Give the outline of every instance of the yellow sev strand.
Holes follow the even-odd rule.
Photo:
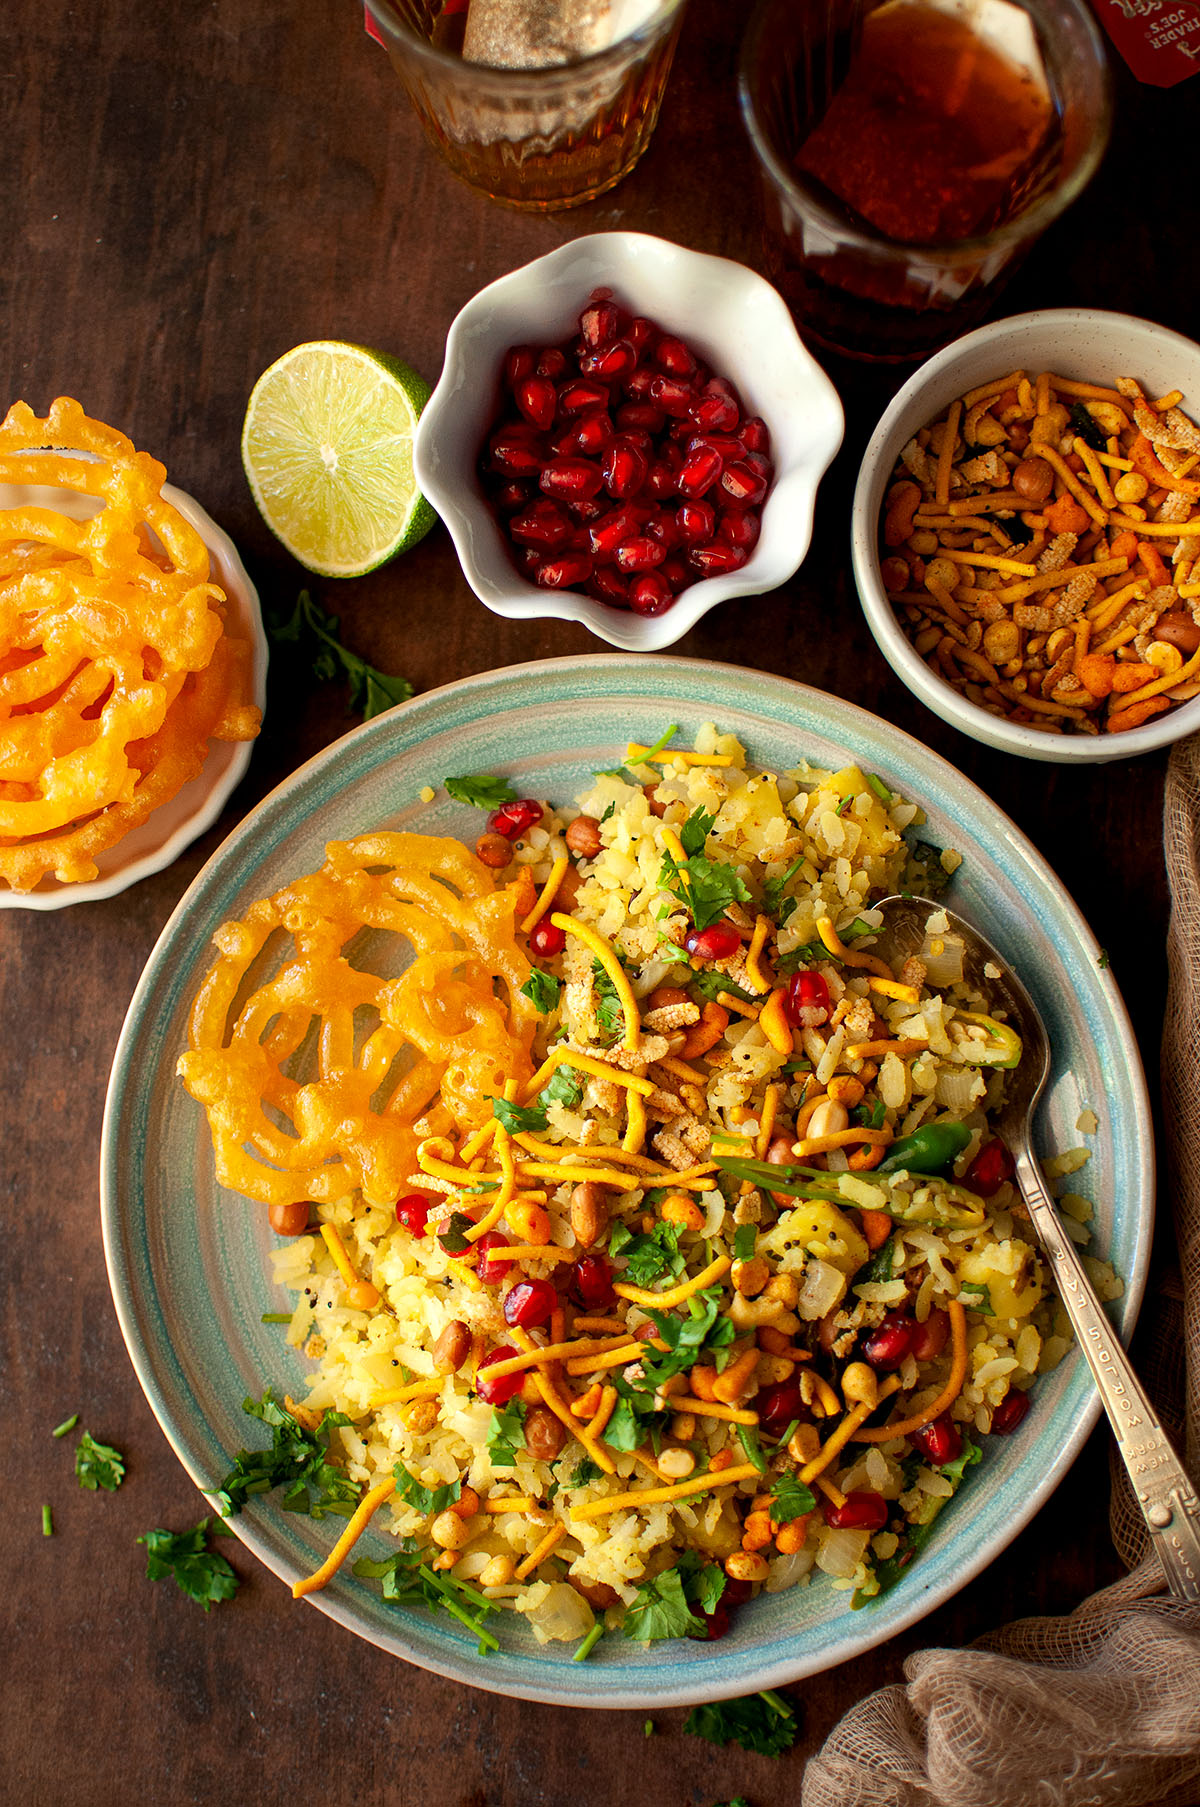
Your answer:
[[[625,1345],[598,1355],[586,1356],[570,1360],[566,1364],[566,1373],[573,1377],[583,1377],[615,1367],[625,1365],[640,1355],[642,1346],[638,1343]]]
[[[778,1084],[770,1084],[766,1089],[758,1134],[755,1145],[756,1158],[763,1160],[770,1142],[777,1114],[780,1097],[783,1087]]]
[[[541,1563],[567,1534],[568,1526],[560,1521],[551,1528],[528,1556],[515,1569],[514,1578],[519,1581],[524,1581],[539,1567]]]
[[[381,1482],[364,1496],[327,1558],[313,1574],[294,1583],[292,1587],[292,1597],[298,1599],[310,1593],[323,1589],[336,1573],[378,1509],[393,1493],[397,1484],[393,1475]]]
[[[339,1232],[332,1224],[322,1223],[320,1232],[332,1259],[342,1279],[348,1287],[358,1284],[359,1277],[351,1263]]]
[[[921,1000],[918,988],[893,979],[872,975],[868,980],[868,988],[899,1001],[915,1005]]]
[[[745,972],[755,990],[761,994],[770,990],[770,980],[763,973],[759,965],[759,961],[772,925],[770,918],[760,913],[756,918],[754,930],[745,956]]]
[[[947,505],[949,498],[950,478],[954,447],[962,411],[962,400],[956,400],[949,409],[943,430],[935,476],[935,501],[941,505]]]
[[[629,1154],[638,1152],[644,1144],[647,1127],[647,1120],[645,1104],[642,1096],[637,1091],[629,1090],[626,1095],[627,1101],[627,1125],[622,1144],[622,1152]]]
[[[613,1290],[619,1296],[639,1305],[645,1305],[665,1309],[673,1307],[722,1278],[732,1265],[731,1258],[720,1256],[695,1276],[666,1291],[656,1292],[624,1284],[616,1284]]]
[[[802,1161],[814,1155],[828,1152],[834,1149],[859,1143],[875,1146],[885,1146],[894,1139],[894,1133],[889,1129],[872,1129],[857,1127],[800,1140],[794,1146],[795,1157]]]
[[[848,1435],[861,1442],[884,1443],[901,1436],[905,1436],[931,1422],[947,1410],[960,1393],[966,1378],[969,1357],[965,1308],[958,1299],[948,1301],[953,1353],[951,1371],[945,1388],[931,1404],[909,1418],[876,1429],[862,1430],[856,1425]],[[879,1390],[879,1399],[884,1398],[886,1383]]]
[[[520,924],[520,933],[528,935],[550,908],[570,865],[570,860],[568,854],[563,854],[554,860],[551,872],[531,910]]]
[[[573,1418],[568,1405],[559,1394],[554,1383],[546,1373],[536,1370],[533,1377],[535,1385],[545,1403],[574,1438],[580,1442],[599,1468],[609,1474],[616,1474],[615,1464],[598,1440],[591,1435],[588,1429]],[[517,1327],[513,1333],[514,1339],[524,1351],[537,1353],[527,1332]]]
[[[938,553],[954,563],[996,570],[1017,576],[1031,578],[1037,575],[1036,565],[1000,556],[941,547]]]
[[[1176,671],[1151,682],[1137,690],[1126,694],[1121,698],[1121,709],[1127,709],[1135,704],[1146,700],[1191,679],[1200,671],[1200,649],[1187,662]],[[1121,711],[1113,710],[1114,715]]]
[[[471,1230],[465,1232],[465,1241],[472,1243],[489,1231],[500,1221],[516,1194],[516,1176],[510,1137],[503,1125],[498,1125],[495,1140],[496,1153],[503,1178],[495,1199],[483,1216]]]
[[[738,1408],[685,1395],[672,1395],[669,1400],[670,1408],[673,1413],[687,1412],[693,1415],[736,1424],[758,1425],[759,1419],[758,1414],[752,1410]]]
[[[556,912],[551,917],[552,924],[567,933],[575,935],[594,955],[601,963],[612,982],[622,1005],[625,1021],[624,1047],[631,1050],[637,1048],[640,1036],[640,1018],[636,999],[626,973],[610,943],[593,928],[571,916]]]
[[[482,1509],[486,1514],[498,1515],[508,1512],[527,1512],[533,1509],[537,1502],[532,1496],[524,1495],[496,1497],[491,1496],[483,1501]]]
[[[750,1020],[758,1020],[763,1006],[740,999],[730,992],[723,990],[717,993],[717,1003],[728,1010]]]
[[[406,1403],[416,1400],[435,1397],[441,1390],[444,1384],[444,1375],[410,1383],[398,1389],[392,1389],[376,1396],[371,1402],[371,1409],[375,1410],[391,1404]]]
[[[829,1466],[881,1400],[898,1391],[901,1384],[898,1375],[892,1375],[879,1386],[876,1404],[859,1403],[846,1415],[814,1458],[800,1472],[800,1480],[806,1484],[810,1483]]]
[[[576,1260],[576,1251],[563,1249],[553,1244],[523,1244],[518,1243],[490,1249],[487,1253],[488,1262],[495,1263],[516,1260],[572,1261]]]
[[[653,1081],[569,1048],[560,1043],[555,1048],[553,1057],[556,1065],[565,1064],[598,1078],[648,1097],[656,1090]]]
[[[815,1478],[815,1486],[826,1495],[834,1506],[839,1509],[846,1504],[846,1495],[833,1483],[825,1476],[821,1475]]]
[[[633,1332],[626,1331],[615,1337],[586,1338],[538,1347],[530,1341],[522,1354],[480,1367],[477,1377],[490,1381],[540,1365],[568,1358],[603,1353],[619,1344],[627,1347],[632,1355],[640,1349],[640,1343]]]
[[[571,1518],[581,1520],[595,1519],[623,1510],[637,1510],[640,1506],[661,1503],[690,1496],[758,1477],[760,1472],[752,1463],[712,1472],[667,1486],[623,1492],[604,1499],[589,1502],[571,1509]]]
[[[1108,512],[1082,484],[1055,448],[1043,443],[1029,445],[1029,455],[1041,457],[1056,474],[1073,497],[1101,528],[1108,525]]]
[[[1117,508],[1118,504],[1104,469],[1095,451],[1082,438],[1077,436],[1075,445],[1091,477],[1101,504],[1107,509]]]
[[[831,918],[822,915],[815,923],[821,941],[827,950],[847,966],[868,971],[890,980],[894,976],[883,960],[872,954],[855,952],[846,947],[836,932]]]
[[[592,1160],[630,1167],[650,1177],[670,1177],[670,1170],[652,1157],[604,1144],[573,1145],[547,1143],[531,1133],[519,1132],[514,1138],[524,1150],[542,1159],[559,1163]]]
[[[617,1388],[606,1385],[601,1388],[601,1402],[594,1415],[587,1423],[588,1435],[596,1439],[601,1435],[613,1413],[619,1397]]]

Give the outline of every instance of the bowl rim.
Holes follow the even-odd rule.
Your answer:
[[[466,582],[486,608],[508,619],[558,619],[578,622],[599,638],[626,651],[658,651],[674,643],[720,601],[764,593],[790,580],[811,546],[817,487],[843,442],[844,414],[836,387],[801,339],[785,302],[773,285],[745,264],[647,233],[616,231],[586,234],[494,279],[465,303],[448,329],[443,370],[418,422],[414,445],[414,469],[419,487],[441,518],[454,544]],[[759,544],[740,570],[690,584],[661,616],[644,616],[609,607],[577,589],[545,590],[525,581],[501,552],[494,566],[477,555],[476,534],[483,525],[493,531],[492,513],[473,488],[451,473],[441,454],[441,437],[472,357],[471,334],[495,307],[577,263],[583,267],[584,284],[628,285],[639,261],[663,266],[670,259],[728,281],[731,276],[775,317],[792,371],[809,389],[806,405],[810,439],[805,458],[779,470],[762,509],[776,519],[785,507],[799,555],[785,554],[764,567]],[[601,274],[587,274],[587,265],[598,259],[606,266]],[[621,264],[616,273],[607,268],[609,261]]]
[[[255,744],[254,740],[220,744],[230,748],[223,769],[214,772],[211,756],[212,739],[200,775],[150,813],[149,822],[161,811],[167,811],[194,786],[197,803],[163,842],[135,859],[120,863],[97,879],[70,885],[52,880],[52,888],[23,892],[0,888],[0,907],[45,911],[109,899],[173,864],[183,852],[217,821],[231,795],[246,774]],[[200,535],[212,556],[214,578],[238,608],[236,626],[251,639],[253,702],[265,714],[269,651],[258,592],[232,539],[191,495],[171,483],[163,483],[161,494]]]
[[[875,640],[894,671],[921,701],[943,720],[971,738],[1005,752],[1047,763],[1104,763],[1129,758],[1173,744],[1200,725],[1200,697],[1194,698],[1138,727],[1113,736],[1048,735],[992,715],[955,691],[924,662],[901,629],[880,577],[876,533],[878,508],[899,444],[884,470],[886,447],[898,435],[899,422],[919,396],[977,350],[993,342],[1058,323],[1120,334],[1152,335],[1157,342],[1177,345],[1189,358],[1200,362],[1200,345],[1180,333],[1139,316],[1104,309],[1062,308],[1033,310],[988,323],[951,342],[922,363],[899,390],[879,420],[866,447],[855,488],[851,521],[852,565],[860,603]]]

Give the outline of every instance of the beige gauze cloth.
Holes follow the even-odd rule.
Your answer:
[[[1063,1618],[1035,1618],[1013,1623],[961,1650],[928,1649],[906,1660],[907,1685],[894,1684],[863,1700],[844,1716],[805,1771],[801,1807],[1196,1807],[1200,1800],[1200,1606],[1170,1600],[1131,1488],[1114,1450],[1111,1525],[1114,1544],[1132,1572]],[[1169,980],[1160,1075],[1169,1159],[1159,1206],[1173,1208],[1182,1279],[1172,1275],[1143,1309],[1138,1344],[1139,1369],[1194,1480],[1200,1477],[1200,739],[1199,734],[1176,746],[1169,761],[1164,808],[1164,847],[1172,904],[1168,943]]]

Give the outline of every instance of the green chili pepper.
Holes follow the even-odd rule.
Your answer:
[[[989,1039],[988,1047],[969,1064],[1010,1069],[1018,1065],[1022,1055],[1022,1039],[1016,1031],[992,1017],[986,1015],[958,1010],[956,1014],[959,1020],[982,1027],[986,1032]]]
[[[984,1221],[986,1206],[980,1196],[963,1186],[936,1175],[923,1175],[911,1169],[894,1177],[877,1169],[865,1174],[833,1174],[796,1165],[777,1165],[752,1159],[727,1156],[717,1146],[712,1154],[718,1168],[736,1178],[794,1198],[822,1199],[840,1206],[880,1210],[899,1223],[918,1224],[934,1228],[975,1228]]]
[[[890,1145],[887,1155],[876,1171],[882,1173],[902,1170],[922,1174],[945,1174],[970,1141],[972,1132],[960,1122],[928,1123]]]

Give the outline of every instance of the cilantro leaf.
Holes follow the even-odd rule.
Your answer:
[[[598,959],[594,959],[592,966],[593,983],[596,1001],[596,1017],[601,1030],[608,1036],[616,1035],[624,1026],[624,1009],[619,995],[610,974]]]
[[[705,1629],[703,1621],[692,1613],[686,1599],[682,1578],[676,1568],[667,1569],[638,1588],[635,1598],[626,1611],[623,1627],[624,1635],[634,1640],[646,1643],[663,1639],[702,1634]]]
[[[601,1435],[603,1441],[618,1452],[629,1452],[640,1448],[646,1441],[651,1430],[662,1417],[653,1407],[639,1407],[638,1401],[628,1383],[621,1383],[617,1390],[622,1393]]]
[[[176,1534],[160,1528],[148,1532],[136,1540],[148,1548],[146,1577],[156,1580],[172,1576],[181,1590],[208,1611],[211,1605],[233,1597],[240,1584],[239,1578],[225,1557],[207,1549],[210,1521],[206,1516],[193,1530]]]
[[[989,1287],[985,1284],[965,1282],[960,1287],[960,1298],[963,1305],[990,1317],[995,1315]]]
[[[704,1615],[714,1612],[725,1590],[726,1576],[720,1564],[706,1560],[701,1552],[693,1549],[683,1552],[676,1566],[682,1578],[686,1600]]]
[[[454,1210],[450,1215],[442,1229],[437,1232],[437,1240],[445,1252],[452,1255],[464,1254],[470,1246],[467,1233],[474,1225],[473,1220],[464,1213]]]
[[[781,926],[786,922],[797,906],[798,900],[793,896],[785,895],[786,886],[804,864],[805,857],[802,853],[779,877],[768,877],[765,882],[763,899],[765,911]]]
[[[584,1456],[579,1462],[572,1475],[570,1482],[566,1484],[573,1488],[582,1487],[599,1478],[603,1472],[598,1465],[588,1456]]]
[[[709,812],[698,806],[689,815],[680,832],[679,838],[685,853],[689,858],[703,853],[708,837],[711,832],[716,819],[716,812]]]
[[[524,1447],[525,1404],[517,1397],[501,1408],[493,1408],[487,1426],[487,1451],[494,1467],[510,1467],[515,1464],[519,1450]]]
[[[773,1490],[771,1516],[779,1523],[786,1523],[805,1516],[816,1509],[816,1498],[810,1488],[789,1471],[779,1476]]]
[[[877,1099],[871,1105],[861,1104],[854,1107],[852,1112],[853,1120],[858,1126],[874,1129],[882,1128],[886,1115],[886,1108],[881,1100]]]
[[[332,1429],[351,1424],[347,1415],[326,1410],[315,1432],[306,1429],[279,1404],[269,1387],[259,1402],[247,1397],[242,1410],[263,1423],[271,1430],[272,1444],[269,1450],[241,1451],[213,1497],[222,1518],[238,1513],[250,1497],[283,1487],[282,1509],[307,1514],[318,1520],[330,1513],[350,1518],[360,1498],[361,1488],[329,1460],[329,1437]]]
[[[466,1584],[436,1573],[422,1560],[424,1553],[413,1538],[404,1538],[400,1550],[383,1560],[362,1558],[354,1563],[352,1571],[356,1577],[381,1580],[382,1597],[389,1602],[407,1607],[426,1607],[447,1612],[477,1637],[480,1655],[499,1650],[499,1642],[484,1626],[484,1618],[497,1609],[493,1602]]]
[[[684,1725],[684,1731],[722,1746],[735,1743],[746,1751],[777,1757],[789,1750],[795,1741],[798,1731],[792,1708],[781,1696],[773,1692],[743,1698],[701,1705],[690,1713]]]
[[[901,879],[901,890],[935,900],[947,891],[951,883],[951,876],[941,864],[942,849],[914,837],[907,842],[907,859]]]
[[[666,1352],[646,1350],[641,1359],[646,1389],[654,1391],[673,1375],[689,1370],[694,1364],[720,1355],[736,1337],[735,1327],[729,1318],[721,1316],[722,1289],[715,1285],[687,1299],[687,1312],[685,1316],[650,1309],[649,1314],[658,1329],[660,1338],[668,1345]]]
[[[442,783],[448,795],[455,800],[477,808],[491,810],[518,799],[518,794],[507,779],[490,775],[447,776]]]
[[[976,1444],[964,1432],[963,1437],[963,1448],[959,1456],[949,1463],[943,1465],[939,1472],[955,1483],[961,1483],[965,1478],[965,1470],[982,1462],[982,1448]]]
[[[534,967],[531,971],[529,978],[520,989],[522,994],[530,999],[540,1014],[547,1015],[557,1007],[562,987],[562,981],[555,976],[541,969]]]
[[[710,1002],[718,1002],[720,992],[724,992],[744,1002],[756,1002],[754,995],[730,980],[727,975],[718,970],[709,968],[698,971],[689,983],[689,989]]]
[[[75,1452],[75,1474],[80,1486],[90,1492],[100,1488],[113,1493],[119,1486],[125,1477],[125,1462],[120,1452],[93,1439],[89,1432],[84,1429]]]
[[[754,1256],[757,1237],[757,1230],[755,1224],[742,1224],[735,1228],[733,1242],[733,1259],[739,1262],[749,1261]]]
[[[420,1482],[403,1463],[398,1461],[394,1466],[393,1473],[397,1481],[397,1497],[425,1515],[438,1514],[460,1498],[461,1492],[461,1480],[431,1489]]]
[[[750,894],[745,882],[733,867],[696,853],[679,865],[670,854],[664,856],[659,878],[659,886],[676,897],[688,911],[697,930],[707,927],[721,917],[733,902],[750,902]]]
[[[690,964],[690,958],[685,949],[679,946],[660,930],[658,936],[659,945],[656,957],[667,964]]]
[[[896,1240],[894,1236],[888,1239],[876,1252],[873,1257],[855,1274],[855,1284],[874,1283],[886,1283],[894,1277],[894,1263],[896,1251]]]
[[[539,1102],[544,1106],[554,1103],[561,1104],[564,1108],[571,1109],[578,1105],[583,1095],[584,1082],[581,1076],[564,1064],[558,1066],[539,1095]]]
[[[644,1288],[652,1285],[666,1273],[676,1278],[685,1267],[685,1257],[678,1251],[682,1226],[661,1219],[648,1234],[631,1234],[625,1224],[616,1225],[610,1237],[609,1250],[610,1255],[620,1254],[627,1261],[626,1278],[628,1283]]]
[[[540,1133],[547,1129],[548,1121],[545,1109],[540,1104],[523,1107],[502,1098],[493,1096],[491,1100],[493,1117],[511,1134],[524,1133]]]
[[[311,666],[314,675],[321,681],[332,681],[342,676],[350,681],[350,707],[359,709],[365,721],[413,696],[413,686],[402,677],[385,674],[343,645],[340,636],[339,618],[324,611],[307,590],[301,590],[290,618],[269,622],[271,638],[278,642],[299,644],[307,638],[314,643]]]

